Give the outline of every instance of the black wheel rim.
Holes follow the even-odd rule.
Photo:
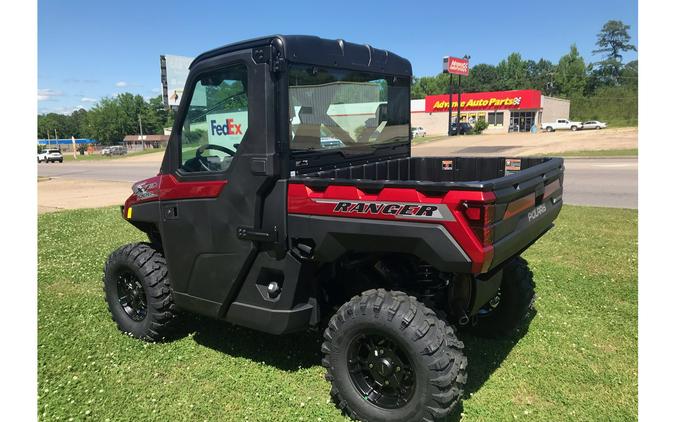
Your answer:
[[[410,360],[406,353],[392,338],[376,333],[367,333],[356,337],[349,346],[347,355],[349,375],[354,386],[365,400],[379,407],[387,409],[394,409],[403,407],[411,400],[415,390],[415,372]]]
[[[126,271],[119,274],[117,280],[118,301],[121,307],[130,318],[135,321],[141,321],[147,316],[147,302],[144,289],[140,281],[136,275]]]

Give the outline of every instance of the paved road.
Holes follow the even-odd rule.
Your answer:
[[[565,159],[564,202],[568,204],[601,206],[603,207],[638,208],[638,158],[632,158],[610,159]]]
[[[565,163],[564,200],[567,204],[600,206],[605,207],[637,208],[638,204],[637,195],[638,190],[637,181],[638,163],[636,158],[601,159],[567,159]],[[93,180],[133,182],[155,175],[159,167],[159,163],[133,163],[114,160],[105,162],[99,161],[72,163],[68,162],[62,163],[42,164],[38,165],[38,175],[43,176]]]
[[[111,160],[109,161],[69,162],[59,163],[42,163],[38,165],[38,176],[57,177],[72,179],[80,179],[106,181],[135,182],[155,175],[159,172],[160,163],[150,163],[146,162],[134,163],[130,163],[119,160]]]

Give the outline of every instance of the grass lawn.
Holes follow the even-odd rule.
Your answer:
[[[636,157],[638,156],[638,148],[632,149],[621,149],[599,150],[591,150],[569,151],[565,152],[553,153],[541,154],[547,156],[577,157],[621,157],[625,156]]]
[[[109,252],[124,243],[143,240],[143,235],[122,220],[116,207],[42,214],[38,218],[38,409],[40,420],[141,420],[332,421],[344,419],[329,400],[329,385],[324,379],[319,355],[320,337],[315,332],[276,337],[197,317],[185,317],[178,340],[161,344],[147,344],[119,333],[109,317],[102,294],[102,266]],[[469,359],[469,381],[463,408],[463,421],[485,421],[524,419],[544,421],[590,420],[637,420],[637,212],[632,210],[565,206],[554,228],[525,253],[537,283],[537,312],[519,340],[487,340],[465,337]]]

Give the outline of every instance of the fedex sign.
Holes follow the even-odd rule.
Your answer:
[[[225,124],[223,125],[217,124],[217,120],[215,119],[210,120],[211,130],[211,135],[241,135],[242,133],[241,128],[241,124],[234,123],[234,118],[230,118],[225,120]]]
[[[206,123],[209,143],[232,148],[234,144],[240,143],[248,127],[248,111],[212,114],[206,116]]]
[[[468,76],[469,72],[469,62],[467,59],[463,59],[454,57],[443,57],[443,72],[446,73],[455,74],[463,76]]]

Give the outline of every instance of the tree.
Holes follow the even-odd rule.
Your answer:
[[[554,78],[555,88],[559,94],[567,98],[582,95],[586,84],[586,66],[582,57],[581,57],[575,44],[572,44],[569,53],[561,57],[557,66]]]
[[[604,59],[594,64],[593,69],[594,89],[602,85],[610,85],[614,86],[619,84],[619,78],[623,65],[623,52],[632,51],[637,51],[636,47],[630,43],[629,26],[618,20],[611,20],[604,24],[600,32],[597,36],[596,44],[599,48],[593,51],[593,54],[604,54]]]
[[[621,63],[623,57],[621,53],[629,51],[637,51],[636,47],[630,43],[630,37],[628,33],[630,26],[625,24],[621,21],[615,20],[610,20],[604,24],[600,32],[597,37],[596,45],[601,48],[593,51],[593,54],[601,53],[605,53],[605,58],[617,61]]]
[[[511,53],[506,60],[502,60],[497,66],[496,70],[497,70],[499,86],[497,88],[502,90],[521,89],[525,88],[527,83],[527,63],[524,61],[519,53]]]
[[[537,62],[530,60],[527,61],[527,72],[528,88],[540,90],[546,95],[552,95],[556,94],[555,89],[554,78],[556,70],[556,66],[548,60],[542,58]]]
[[[471,92],[492,91],[497,89],[499,75],[495,66],[487,64],[478,64],[471,68],[468,77],[464,78],[463,85],[463,92]]]

